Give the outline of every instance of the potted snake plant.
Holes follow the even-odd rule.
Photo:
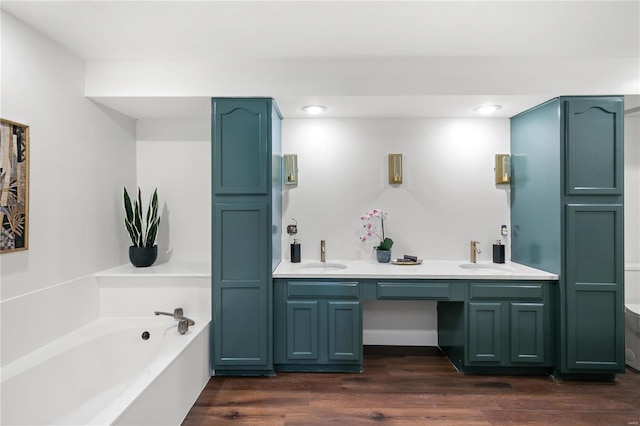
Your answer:
[[[157,258],[157,246],[155,242],[160,221],[158,214],[158,204],[157,187],[154,191],[150,200],[145,219],[143,213],[140,187],[138,190],[137,198],[132,202],[125,186],[124,191],[124,200],[125,218],[124,223],[132,242],[132,246],[129,249],[129,258],[132,264],[137,267],[144,267],[151,266]]]

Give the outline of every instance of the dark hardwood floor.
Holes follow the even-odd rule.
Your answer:
[[[609,382],[562,381],[549,377],[491,376],[459,374],[437,348],[364,347],[364,373],[280,373],[275,377],[242,378],[238,377],[213,377],[182,424],[186,426],[238,424],[265,425],[308,425],[319,424],[353,425],[357,424],[442,425],[619,425],[640,425],[640,373],[631,369]]]

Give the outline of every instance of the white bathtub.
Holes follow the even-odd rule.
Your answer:
[[[195,317],[195,323],[184,336],[178,334],[175,320],[169,317],[152,315],[148,317],[118,318],[101,318],[26,356],[2,368],[2,400],[0,424],[5,425],[46,425],[121,424],[142,425],[179,424],[186,414],[210,377],[208,354],[209,336],[209,322]],[[144,341],[141,334],[147,330],[151,337]]]

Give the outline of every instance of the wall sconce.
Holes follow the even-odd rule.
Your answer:
[[[284,172],[284,184],[291,185],[298,185],[298,177],[297,154],[283,154]]]
[[[389,179],[389,184],[400,184],[403,182],[402,165],[402,154],[388,154]]]
[[[495,184],[506,184],[510,183],[510,154],[495,154]]]

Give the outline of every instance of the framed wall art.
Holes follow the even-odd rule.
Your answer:
[[[28,210],[29,188],[29,126],[0,118],[0,253],[3,253],[28,249],[28,225],[29,219]]]

